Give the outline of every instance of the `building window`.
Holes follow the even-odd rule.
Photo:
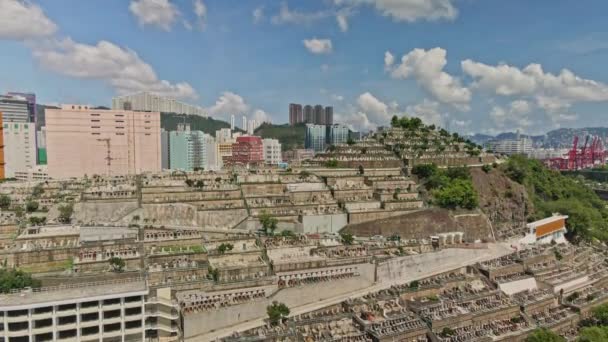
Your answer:
[[[100,135],[100,133],[96,132],[98,133],[92,133],[92,135]]]
[[[124,117],[124,115],[122,114],[115,114],[115,117]]]
[[[120,123],[124,123],[124,120],[115,120],[115,122]]]
[[[126,135],[123,133],[116,133],[116,135],[122,136]]]
[[[99,126],[91,126],[91,128],[95,129],[99,129],[101,127]]]
[[[100,114],[96,113],[92,113],[89,115],[94,116],[100,116]]]

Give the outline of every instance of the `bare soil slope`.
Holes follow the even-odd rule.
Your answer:
[[[479,168],[472,168],[471,173],[474,187],[478,193],[479,197],[479,206],[490,220],[496,234],[496,239],[502,239],[523,234],[525,230],[526,218],[534,209],[524,186],[513,181],[498,169],[492,169],[487,173]]]

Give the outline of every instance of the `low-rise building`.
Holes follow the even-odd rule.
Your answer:
[[[282,160],[281,149],[281,145],[277,139],[272,139],[266,138],[268,139],[263,139],[263,152],[264,160],[265,164],[274,165],[278,165]]]

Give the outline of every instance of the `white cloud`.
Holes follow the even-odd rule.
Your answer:
[[[271,22],[278,25],[283,24],[310,24],[321,19],[327,18],[333,14],[329,11],[305,12],[294,10],[290,10],[286,2],[282,2],[280,8],[279,13],[271,18]]]
[[[429,50],[419,49],[415,49],[403,56],[400,64],[393,67],[391,67],[394,60],[390,52],[385,53],[385,66],[389,66],[392,78],[402,79],[415,78],[420,85],[422,87],[434,96],[440,102],[452,105],[461,110],[468,110],[471,97],[471,93],[469,89],[461,85],[460,81],[442,70],[447,63],[446,56],[446,50],[439,48],[434,48]]]
[[[228,117],[233,114],[235,115],[248,113],[250,107],[241,96],[232,92],[226,91],[216,100],[215,104],[207,109],[210,115],[216,117]]]
[[[302,41],[304,45],[311,53],[316,54],[326,54],[331,53],[333,48],[331,40],[327,39],[321,39],[314,38],[310,39],[306,39]]]
[[[437,102],[424,99],[423,102],[412,106],[407,106],[405,110],[408,116],[417,117],[421,119],[425,124],[429,125],[434,124],[432,125],[440,126],[444,127],[445,123],[445,117],[448,115],[440,113],[439,108],[439,103]]]
[[[52,36],[57,30],[56,24],[47,17],[39,6],[29,2],[14,0],[0,0],[0,39],[15,40],[24,40]]]
[[[263,123],[266,122],[271,123],[272,121],[271,116],[267,113],[264,111],[260,109],[256,109],[253,113],[251,118],[257,121],[258,125]]]
[[[201,29],[204,29],[206,24],[207,9],[205,5],[202,0],[194,0],[193,3],[194,12],[197,17],[198,21],[198,24]]]
[[[335,101],[340,102],[344,100],[344,97],[341,95],[336,94],[332,94],[331,97],[332,100]]]
[[[370,122],[379,125],[387,124],[390,121],[389,106],[375,97],[375,96],[368,92],[367,92],[360,95],[357,100],[357,104],[362,112],[366,114]]]
[[[581,78],[569,70],[563,69],[556,75],[545,72],[540,64],[531,64],[522,69],[513,66],[503,65],[492,66],[470,60],[466,60],[461,63],[463,71],[474,79],[476,87],[492,91],[499,95],[508,96],[518,95],[535,99],[538,106],[550,112],[554,112],[568,108],[575,102],[603,102],[608,101],[608,85],[592,80]]]
[[[156,26],[166,31],[170,31],[173,24],[180,14],[176,6],[175,6],[168,0],[132,0],[129,6],[129,9],[136,17],[140,25],[144,26],[147,25]]]
[[[354,6],[367,5],[374,6],[376,10],[385,16],[391,17],[396,21],[414,22],[418,20],[426,20],[430,21],[443,20],[454,20],[458,15],[458,11],[453,4],[453,0],[334,0],[335,5],[349,5]]]
[[[143,61],[134,51],[120,47],[108,41],[101,41],[96,45],[90,45],[77,43],[68,38],[62,41],[51,41],[33,46],[33,54],[43,67],[56,73],[72,77],[86,79],[96,79],[105,81],[120,94],[130,93],[140,91],[149,91],[164,96],[186,99],[196,99],[198,96],[195,90],[187,82],[174,83],[164,80],[160,80],[151,66]]]
[[[530,103],[524,100],[517,100],[510,103],[511,112],[512,111],[515,113],[522,114],[526,114],[530,112],[531,111],[531,107]]]
[[[263,6],[261,6],[256,8],[255,8],[252,13],[253,21],[256,24],[261,22],[264,18],[264,10]]]
[[[390,69],[394,64],[395,60],[394,56],[391,52],[387,51],[385,53],[384,60],[385,70],[390,70]]]
[[[347,32],[349,27],[348,20],[347,16],[343,14],[339,14],[336,16],[336,20],[341,31],[343,32]]]
[[[327,64],[322,64],[320,67],[321,71],[326,72],[330,69],[330,66]]]

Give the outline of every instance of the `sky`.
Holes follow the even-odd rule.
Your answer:
[[[289,103],[333,105],[335,120],[363,131],[387,124],[393,115],[417,116],[429,124],[435,124],[463,134],[479,133],[492,134],[517,130],[530,134],[541,134],[559,127],[606,126],[608,97],[608,24],[605,19],[608,1],[602,0],[449,0],[33,0],[0,0],[0,91],[35,91],[41,104],[75,103],[110,106],[112,96],[148,91],[205,107],[210,116],[226,120],[233,113],[264,121],[287,123]]]

